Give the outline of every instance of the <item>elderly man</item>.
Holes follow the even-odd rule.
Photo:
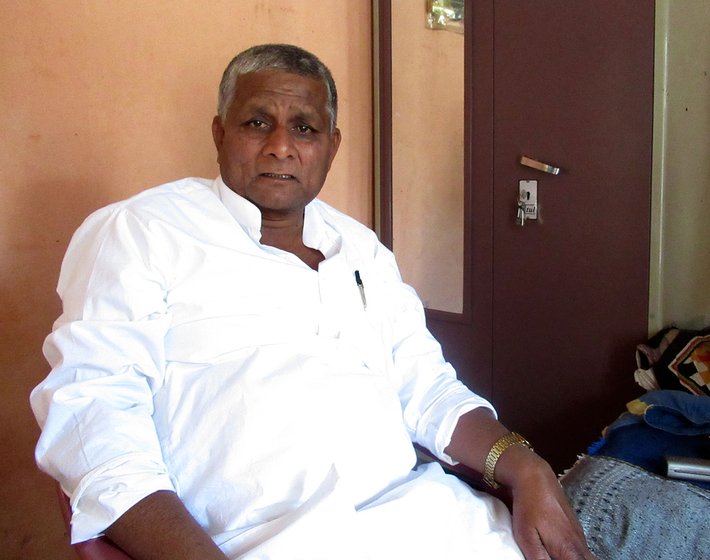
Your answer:
[[[217,180],[186,179],[149,190],[93,213],[75,234],[64,261],[58,287],[64,309],[43,349],[53,371],[32,393],[31,403],[43,431],[36,450],[39,466],[58,479],[71,498],[73,542],[105,534],[136,558],[263,559],[522,558],[589,559],[584,537],[549,466],[523,440],[500,425],[490,404],[461,385],[425,326],[422,307],[414,292],[401,281],[393,256],[368,229],[316,199],[339,147],[336,88],[329,71],[315,56],[291,45],[262,45],[241,53],[227,67],[220,88],[218,115],[211,124],[221,173]],[[474,491],[433,463],[417,468],[413,441],[446,462],[460,462],[484,473],[489,484],[509,486],[514,500],[514,517],[491,496]]]

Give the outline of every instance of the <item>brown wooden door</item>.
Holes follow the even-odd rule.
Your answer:
[[[558,471],[568,466],[623,409],[624,404],[641,391],[633,382],[634,347],[647,335],[652,132],[654,5],[653,0],[536,0],[475,0],[467,3],[467,60],[469,76],[469,183],[471,321],[456,322],[433,312],[428,323],[465,381],[492,399],[504,423],[526,435]],[[536,179],[543,222],[529,222],[521,228],[515,223],[518,181]],[[561,167],[557,177],[519,165],[523,154]]]

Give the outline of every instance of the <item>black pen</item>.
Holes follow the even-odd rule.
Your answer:
[[[364,287],[362,280],[360,276],[359,270],[355,270],[354,274],[356,283],[360,292],[364,310],[367,308],[367,302],[365,294]]]

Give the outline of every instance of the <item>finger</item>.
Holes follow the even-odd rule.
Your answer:
[[[525,531],[516,535],[516,541],[526,560],[552,560],[552,557],[548,553],[543,543],[539,534],[535,531]]]
[[[586,536],[577,514],[568,499],[561,486],[559,487],[562,491],[561,498],[557,500],[561,507],[564,514],[565,514],[573,528],[580,538],[586,543]]]
[[[553,560],[597,560],[593,553],[587,548],[586,540],[577,538],[573,534],[566,538],[558,538],[553,541],[543,543],[547,552]]]

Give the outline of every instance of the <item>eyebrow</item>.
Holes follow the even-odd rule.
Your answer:
[[[292,111],[288,111],[288,118],[292,121],[305,121],[309,123],[322,123],[322,127],[327,127],[330,120],[327,110],[320,111],[310,104],[305,107],[300,107]],[[242,105],[242,111],[248,113],[253,113],[269,117],[273,116],[274,112],[272,109],[273,104],[268,102],[254,101]]]

